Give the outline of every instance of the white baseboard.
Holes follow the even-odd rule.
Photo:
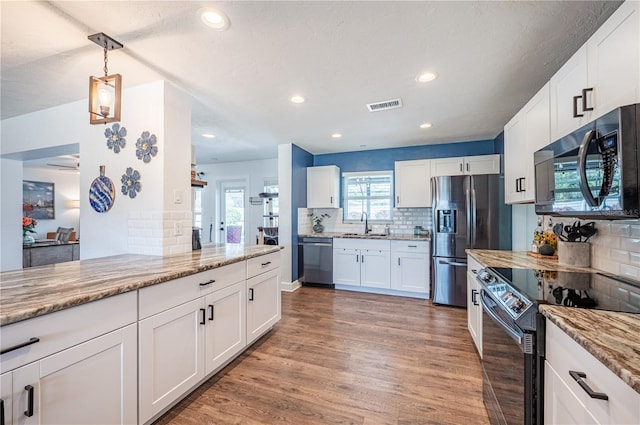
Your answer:
[[[281,291],[288,292],[293,292],[300,288],[301,287],[301,283],[297,280],[293,282],[280,282],[280,285]]]
[[[347,285],[336,284],[334,289],[340,290],[344,290],[356,292],[362,292],[379,294],[386,295],[400,296],[413,298],[426,299],[430,299],[429,293],[424,293],[404,291],[394,290],[390,289],[376,288]]]

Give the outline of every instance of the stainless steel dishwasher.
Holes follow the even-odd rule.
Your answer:
[[[332,238],[318,237],[298,237],[299,257],[299,279],[303,285],[334,288],[333,279],[333,242]]]

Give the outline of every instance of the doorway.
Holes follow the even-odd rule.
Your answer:
[[[220,241],[226,244],[245,244],[245,197],[246,187],[238,182],[223,182],[221,185],[221,214]]]

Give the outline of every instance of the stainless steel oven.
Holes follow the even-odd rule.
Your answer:
[[[483,356],[483,399],[492,425],[534,425],[543,423],[542,406],[542,369],[544,361],[544,342],[538,339],[543,337],[544,319],[537,311],[537,306],[521,294],[507,282],[486,268],[478,274],[478,279],[482,286],[480,297],[483,310],[482,326]]]

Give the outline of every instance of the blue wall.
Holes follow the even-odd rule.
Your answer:
[[[314,155],[313,160],[313,166],[334,165],[339,167],[342,172],[367,171],[394,170],[394,161],[467,156],[483,155],[496,153],[496,140],[487,140],[442,144],[395,148]]]
[[[298,252],[297,248],[298,238],[298,208],[305,208],[307,203],[307,167],[313,166],[313,155],[293,144],[291,154],[292,160],[291,169],[292,167],[291,178],[292,185],[291,192],[291,215],[292,219],[291,226],[291,233],[292,267],[291,278],[296,280],[299,276],[298,263]]]

